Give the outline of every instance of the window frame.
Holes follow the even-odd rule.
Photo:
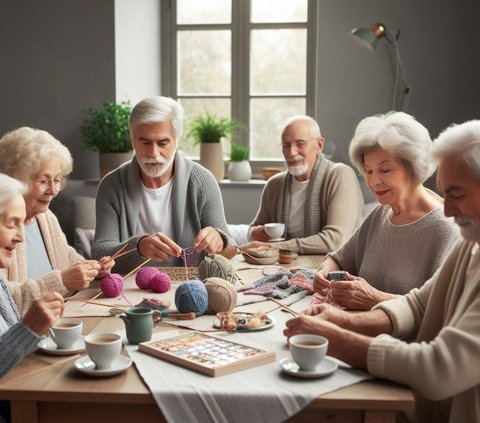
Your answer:
[[[305,98],[306,108],[306,114],[316,119],[318,107],[317,95],[318,89],[318,25],[319,21],[318,0],[307,0],[307,22],[265,23],[250,23],[250,0],[232,0],[232,24],[176,24],[176,0],[161,1],[161,84],[162,94],[178,100],[177,85],[177,31],[186,29],[193,30],[215,30],[224,29],[231,30],[232,36],[231,48],[237,54],[232,54],[231,95],[211,95],[215,98],[231,98],[231,116],[244,125],[250,128],[250,98]],[[303,28],[307,29],[306,66],[306,86],[305,95],[288,94],[250,95],[250,36],[251,30],[260,29],[289,29],[291,28]],[[254,176],[259,176],[263,166],[284,166],[284,159],[250,159]],[[239,144],[245,146],[249,144],[249,133],[240,133],[235,141]],[[200,96],[184,96],[188,98],[209,98],[208,94]]]

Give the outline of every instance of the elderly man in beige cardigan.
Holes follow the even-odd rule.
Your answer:
[[[437,183],[445,198],[444,209],[446,216],[452,217],[460,228],[463,239],[456,244],[437,271],[421,288],[415,288],[405,295],[379,304],[371,311],[353,314],[322,304],[306,310],[305,315],[288,321],[284,334],[290,336],[300,333],[313,333],[325,336],[330,340],[328,354],[359,368],[366,368],[374,376],[388,379],[411,386],[417,394],[416,403],[417,419],[422,422],[480,422],[480,367],[478,361],[480,348],[480,119],[449,127],[434,141],[433,156],[439,160]],[[423,242],[421,232],[417,242]],[[415,338],[414,342],[403,341]]]
[[[281,146],[288,170],[270,178],[263,191],[259,210],[251,225],[249,236],[253,242],[243,245],[242,250],[268,244],[270,238],[264,230],[265,223],[278,222],[285,224],[284,241],[274,243],[275,248],[291,248],[295,252],[301,254],[325,254],[338,248],[347,240],[353,231],[360,223],[362,218],[363,198],[355,172],[347,165],[330,161],[322,153],[325,141],[321,134],[318,123],[309,116],[293,116],[284,125],[281,137]]]

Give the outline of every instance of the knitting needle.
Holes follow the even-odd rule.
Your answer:
[[[97,298],[103,293],[101,292],[102,291],[98,292],[95,296],[88,300],[83,303],[81,307],[83,307],[88,303],[95,300]]]
[[[85,303],[101,306],[113,308],[111,307],[130,307],[130,306],[123,304],[106,304],[92,301],[88,301]],[[70,301],[83,301],[81,300],[77,300],[73,299]]]
[[[109,258],[115,260],[121,257],[137,250],[137,248],[132,248],[132,249],[116,254]]]
[[[143,266],[149,261],[150,261],[150,258],[147,258],[147,259],[131,271],[125,275],[124,274],[123,279],[125,279],[134,273]]]
[[[113,253],[110,257],[111,259],[115,259],[119,254],[123,252],[128,245],[128,243],[126,243],[123,245]]]
[[[270,300],[281,306],[284,309],[289,312],[293,315],[297,317],[302,315],[302,313],[300,313],[292,309],[286,305],[282,303],[274,298],[269,298],[269,300]]]

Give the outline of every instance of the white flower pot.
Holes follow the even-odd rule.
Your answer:
[[[223,144],[223,142],[218,143],[202,143],[200,147],[200,164],[212,172],[217,181],[223,180],[225,174]]]
[[[231,181],[249,181],[252,175],[252,170],[250,164],[248,160],[242,161],[231,161],[228,168],[228,176]]]

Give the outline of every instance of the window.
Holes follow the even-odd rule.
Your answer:
[[[162,2],[162,93],[178,99],[184,107],[186,124],[192,118],[208,111],[223,116],[232,116],[250,129],[248,133],[239,133],[236,142],[250,147],[252,161],[263,163],[270,161],[283,161],[279,136],[282,123],[289,117],[296,114],[308,114],[315,117],[315,94],[317,1],[313,0],[171,0]],[[185,135],[180,146],[190,156],[198,156],[198,150]]]

